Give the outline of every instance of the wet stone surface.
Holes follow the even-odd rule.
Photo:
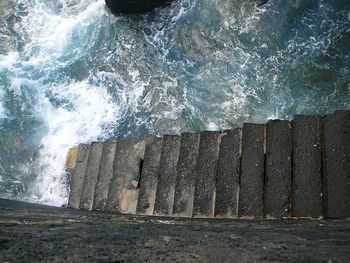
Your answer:
[[[0,199],[0,262],[21,262],[45,261],[54,262],[72,261],[79,262],[159,262],[163,261],[186,262],[297,262],[350,262],[350,220],[318,221],[274,221],[205,219],[176,219],[136,216],[131,216],[48,207]]]
[[[15,48],[15,36],[14,36],[18,30],[20,26],[20,21],[16,18],[15,13],[15,9],[17,1],[17,0],[4,0],[0,2],[0,54],[5,54],[10,51],[13,51]]]

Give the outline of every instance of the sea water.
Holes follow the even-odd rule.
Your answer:
[[[350,109],[350,0],[272,0],[268,1],[240,0],[177,0],[171,5],[143,15],[113,15],[106,8],[103,0],[17,0],[15,10],[1,24],[0,35],[10,38],[13,44],[0,48],[0,197],[57,205],[66,205],[68,196],[68,178],[64,171],[66,153],[71,146],[98,140],[145,137],[151,135],[176,134],[187,131],[220,130],[241,126],[245,122],[263,123],[274,118],[291,119],[294,114],[326,114],[338,109]]]

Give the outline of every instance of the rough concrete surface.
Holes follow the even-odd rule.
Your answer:
[[[240,148],[241,140],[240,136],[241,130],[237,129],[225,133],[221,140],[219,152],[218,165],[216,185],[216,195],[215,212],[215,216],[230,217],[238,217],[238,196],[239,186],[240,164]]]
[[[173,210],[174,197],[175,193],[176,175],[176,168],[179,155],[180,143],[180,137],[173,135],[165,135],[163,139],[163,143],[162,147],[160,163],[158,174],[158,180],[154,210],[154,214],[161,215],[171,215]]]
[[[173,214],[186,217],[191,217],[193,212],[193,205],[195,189],[195,172],[198,153],[200,134],[190,133],[185,133],[181,135],[180,151],[179,154],[179,159],[177,164],[176,177],[176,182],[174,203]]]
[[[200,139],[197,162],[196,166],[195,181],[195,190],[193,210],[193,216],[202,218],[207,217],[214,217],[215,201],[215,184],[217,169],[217,163],[221,134],[222,133],[218,132],[207,131],[200,134]]]
[[[84,181],[84,185],[82,191],[80,201],[80,208],[84,209],[88,209],[91,210],[93,206],[93,203],[95,192],[96,183],[98,179],[98,175],[100,163],[103,147],[103,143],[99,142],[93,142],[90,147],[90,151],[88,160],[87,165],[85,177]]]
[[[138,188],[140,176],[141,163],[144,158],[145,148],[148,140],[127,140],[125,141],[118,141],[116,146],[115,157],[113,167],[113,178],[109,190],[108,198],[106,207],[108,211],[116,211],[129,214],[130,213],[135,214],[136,210],[138,195]]]
[[[113,165],[115,154],[116,146],[116,142],[103,142],[103,149],[99,169],[98,174],[98,178],[96,183],[94,199],[93,204],[93,210],[104,210],[107,203],[109,186],[113,178]]]
[[[85,174],[87,166],[89,151],[90,146],[88,145],[81,144],[80,146],[79,144],[79,149],[78,153],[77,160],[74,170],[74,175],[71,180],[70,185],[70,193],[68,206],[72,208],[79,208],[82,190],[83,189]]]
[[[265,210],[266,216],[281,218],[282,217],[286,217],[290,215],[290,204],[292,173],[292,134],[290,122],[275,120],[273,121],[269,121],[266,126],[266,151],[265,174]]]
[[[179,262],[350,262],[350,220],[321,221],[276,221],[268,220],[262,221],[211,219],[177,219],[123,215],[85,211],[63,208],[48,207],[0,199],[0,262],[34,262],[38,261],[53,262]]]
[[[314,116],[296,115],[292,122],[293,150],[293,175],[292,188],[291,211],[291,216],[302,217],[310,217],[317,218],[322,215],[322,197],[321,193],[322,187],[322,164],[321,141],[321,118],[318,116]]]
[[[265,127],[264,125],[247,123],[243,125],[242,138],[242,146],[241,169],[239,201],[239,217],[256,217],[258,218],[263,216],[263,198],[264,176],[264,131]]]
[[[323,166],[323,178],[325,203],[324,201],[325,209],[325,216],[328,218],[345,218],[350,217],[350,112],[342,111],[338,111],[333,114],[329,115],[325,118],[323,123],[324,127]]]
[[[156,138],[153,143],[147,145],[145,149],[145,155],[142,172],[140,180],[140,186],[137,205],[137,213],[140,214],[153,215],[156,196],[156,193],[158,181],[158,171],[160,163],[162,144],[162,138]]]

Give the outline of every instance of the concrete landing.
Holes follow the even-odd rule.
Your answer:
[[[49,207],[0,199],[0,262],[164,262],[319,262],[350,262],[350,220],[297,220],[239,220],[215,219],[182,219],[142,216],[122,215],[65,208]]]

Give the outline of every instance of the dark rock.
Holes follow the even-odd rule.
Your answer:
[[[106,5],[115,13],[144,13],[153,10],[153,9],[171,2],[171,0],[106,0]]]
[[[158,262],[162,260],[166,262],[321,262],[349,262],[350,256],[350,227],[349,220],[328,220],[324,221],[316,220],[271,220],[265,221],[185,219],[165,218],[123,215],[43,206],[0,199],[0,262],[138,262]]]

